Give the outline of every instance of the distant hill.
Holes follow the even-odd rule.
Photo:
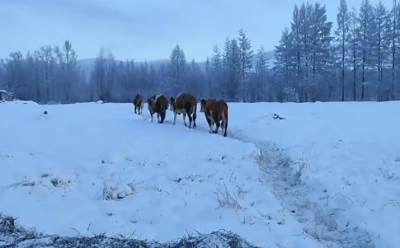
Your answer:
[[[85,75],[86,79],[89,79],[92,72],[95,66],[96,59],[94,58],[91,58],[87,59],[81,59],[77,61],[78,65],[83,71]],[[164,64],[166,64],[170,61],[167,59],[161,59],[157,60],[147,61],[145,62],[141,61],[135,62],[136,65],[140,65],[146,63],[155,67],[156,68]],[[123,60],[116,60],[117,63],[124,62]]]
[[[90,74],[94,68],[96,59],[94,58],[89,58],[87,59],[81,59],[77,61],[78,64],[80,68],[88,74],[90,75]],[[164,64],[166,64],[170,61],[167,59],[157,59],[159,60],[143,61],[135,61],[136,64],[139,65],[146,63],[155,67],[158,67]],[[122,60],[116,60],[117,63],[121,62],[125,62]]]
[[[77,61],[77,62],[80,67],[85,73],[88,78],[94,67],[96,59],[94,58],[89,58],[87,59],[81,59]],[[169,63],[169,59],[156,59],[158,60],[140,61],[135,61],[136,64],[139,65],[146,63],[155,67],[156,68],[160,67],[161,65],[165,65]],[[266,52],[268,60],[269,61],[268,66],[271,67],[273,66],[275,60],[273,51],[269,51],[267,52]],[[200,61],[202,62],[197,62],[203,69],[205,66],[205,61]],[[116,59],[117,63],[122,62],[124,61],[122,60],[117,60]],[[254,65],[256,61],[256,57],[254,57]]]

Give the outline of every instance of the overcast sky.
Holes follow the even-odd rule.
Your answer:
[[[227,36],[234,37],[241,27],[246,30],[255,47],[263,46],[267,50],[272,50],[279,40],[281,32],[289,24],[294,5],[304,1],[288,0],[0,0],[0,57],[6,57],[10,52],[19,50],[23,52],[37,48],[43,45],[49,45],[62,44],[67,38],[71,41],[80,58],[92,58],[96,56],[100,48],[110,49],[118,59],[134,58],[136,60],[148,60],[168,58],[171,50],[178,42],[184,50],[188,59],[204,60],[212,51],[213,45],[221,45]],[[339,0],[320,0],[319,3],[326,4],[331,22],[335,20],[336,13]],[[358,8],[362,0],[348,0],[349,4]],[[382,0],[387,7],[391,7],[392,0]],[[379,0],[371,0],[373,4]]]

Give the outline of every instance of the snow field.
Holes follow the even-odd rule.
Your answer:
[[[84,104],[40,106],[33,103],[13,102],[0,104],[0,111],[5,118],[0,125],[0,152],[1,173],[0,180],[0,212],[18,218],[18,222],[25,226],[34,227],[40,232],[68,235],[92,235],[102,233],[115,236],[122,235],[165,242],[176,239],[190,233],[208,233],[220,229],[231,230],[260,247],[275,247],[281,245],[285,247],[320,247],[319,243],[304,232],[302,226],[282,205],[265,183],[257,163],[259,149],[253,144],[209,134],[202,113],[198,117],[199,129],[185,128],[181,119],[176,126],[171,125],[172,115],[169,111],[166,124],[151,123],[147,113],[143,116],[134,116],[131,104],[102,104],[90,103]]]

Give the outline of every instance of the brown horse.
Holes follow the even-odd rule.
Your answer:
[[[133,102],[134,106],[134,110],[135,114],[141,115],[143,111],[144,102],[143,98],[144,97],[138,94],[135,97]]]
[[[210,130],[210,132],[214,133],[218,133],[219,127],[221,127],[223,132],[223,134],[226,138],[227,134],[228,122],[228,106],[226,102],[222,100],[207,99],[202,99],[201,102],[201,109],[200,111],[205,113],[205,116],[209,126]],[[214,124],[217,126],[214,130],[213,128]]]
[[[197,106],[197,102],[195,97],[189,94],[181,93],[176,96],[176,98],[171,97],[170,99],[171,109],[174,113],[174,120],[173,124],[175,125],[177,116],[179,114],[183,114],[184,124],[186,126],[187,126],[186,121],[186,115],[188,115],[189,119],[189,128],[196,127]]]
[[[156,113],[157,113],[157,119],[159,123],[163,123],[165,119],[166,115],[166,111],[168,108],[169,103],[167,97],[166,97],[163,95],[159,95],[157,96],[153,96],[148,99],[148,105],[149,111],[151,115],[151,121],[153,121],[153,114]]]

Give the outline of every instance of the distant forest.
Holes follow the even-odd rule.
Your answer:
[[[7,58],[0,60],[0,89],[4,89],[15,93],[18,99],[35,101],[39,103],[69,103],[101,100],[105,102],[131,102],[135,94],[140,93],[147,97],[159,93],[174,95],[179,92],[188,92],[198,97],[221,98],[231,101],[255,102],[259,101],[298,102],[321,101],[363,101],[372,100],[383,101],[400,99],[400,7],[395,3],[389,8],[381,3],[373,6],[368,0],[364,0],[358,10],[349,8],[345,0],[340,0],[337,16],[335,23],[328,21],[326,7],[319,4],[305,3],[294,7],[292,19],[288,28],[284,29],[280,41],[273,52],[268,53],[262,48],[254,49],[248,36],[244,30],[240,30],[236,38],[226,38],[223,47],[216,46],[204,62],[187,61],[183,50],[178,44],[172,51],[169,59],[158,63],[150,62],[120,61],[114,58],[111,51],[100,50],[97,58],[88,67],[80,60],[70,41],[66,41],[61,47],[45,46],[26,54],[19,52],[12,52]]]

